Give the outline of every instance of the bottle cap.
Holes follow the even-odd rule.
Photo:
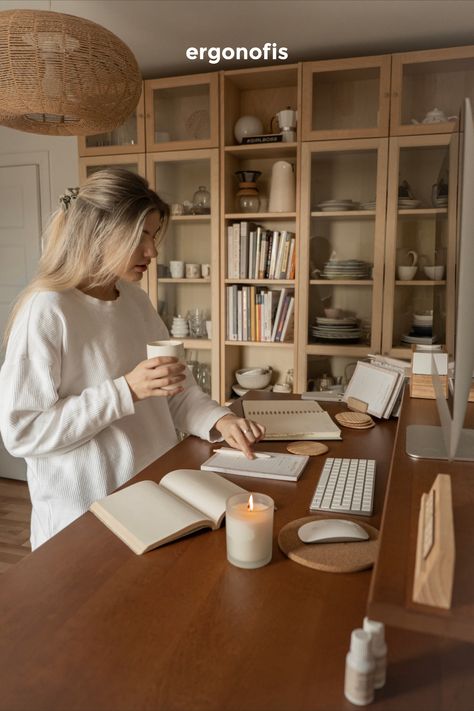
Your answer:
[[[350,652],[359,659],[370,659],[371,655],[371,641],[370,634],[362,629],[359,628],[352,631],[351,635]]]
[[[384,629],[384,624],[378,621],[372,620],[365,616],[363,623],[363,629],[371,635],[372,641],[372,645],[374,650],[379,650],[385,647]]]

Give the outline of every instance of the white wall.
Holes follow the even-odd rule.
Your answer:
[[[51,196],[51,205],[47,206],[49,211],[56,208],[59,196],[64,192],[66,187],[73,187],[78,185],[78,164],[77,141],[75,137],[46,136],[24,132],[0,126],[0,154],[24,154],[40,152],[48,156],[49,172],[49,182],[48,191]]]

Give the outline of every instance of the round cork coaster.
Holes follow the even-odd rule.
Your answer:
[[[356,429],[367,429],[375,426],[375,423],[370,415],[362,413],[350,411],[347,411],[335,414],[334,417],[338,423],[345,427]]]
[[[357,519],[357,523],[369,533],[370,537],[367,541],[331,543],[305,544],[298,538],[298,529],[304,524],[313,520],[320,520],[336,517],[329,516],[310,516],[298,519],[287,524],[280,530],[278,538],[279,547],[290,559],[302,565],[322,571],[336,573],[344,573],[360,571],[372,567],[377,555],[379,530]]]
[[[318,442],[296,441],[298,442],[293,442],[287,445],[287,449],[290,453],[297,454],[315,456],[323,454],[329,451],[328,446],[322,443]]]

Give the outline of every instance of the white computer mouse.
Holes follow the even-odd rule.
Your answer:
[[[342,542],[350,541],[355,542],[369,539],[369,535],[365,529],[355,522],[342,519],[325,519],[312,521],[302,525],[298,530],[298,535],[301,541],[305,543],[319,543]]]

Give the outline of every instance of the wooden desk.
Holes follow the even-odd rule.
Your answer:
[[[241,479],[237,482],[273,496],[278,507],[275,518],[275,539],[272,563],[258,570],[241,570],[226,563],[224,530],[203,532],[138,557],[90,514],[86,514],[0,578],[0,709],[28,711],[135,711],[145,709],[169,711],[328,711],[354,708],[343,696],[344,663],[352,628],[360,626],[366,609],[371,572],[337,575],[316,572],[290,561],[277,549],[276,536],[282,525],[308,513],[308,507],[324,458],[313,458],[298,484]],[[474,694],[474,646],[428,635],[388,628],[389,666],[387,686],[377,694],[373,709],[415,711],[471,711]],[[331,455],[377,458],[377,476],[374,524],[379,526],[396,425],[392,420],[363,433],[344,429],[344,441],[329,444]],[[210,453],[211,445],[190,437],[146,469],[136,479],[160,479],[166,472],[181,467],[197,468]],[[283,443],[265,443],[259,447],[283,450]],[[333,412],[341,407],[332,405],[327,408]]]
[[[474,463],[411,459],[405,452],[406,429],[408,424],[439,425],[436,407],[432,400],[410,399],[407,391],[397,433],[383,519],[383,532],[378,559],[373,576],[369,599],[369,611],[373,617],[398,626],[467,641],[474,643]],[[451,474],[456,556],[452,604],[450,610],[442,610],[414,603],[412,597],[419,509],[421,495],[429,490],[438,473]],[[468,426],[474,427],[474,405],[469,404],[467,415]],[[471,704],[474,709],[474,696]]]

